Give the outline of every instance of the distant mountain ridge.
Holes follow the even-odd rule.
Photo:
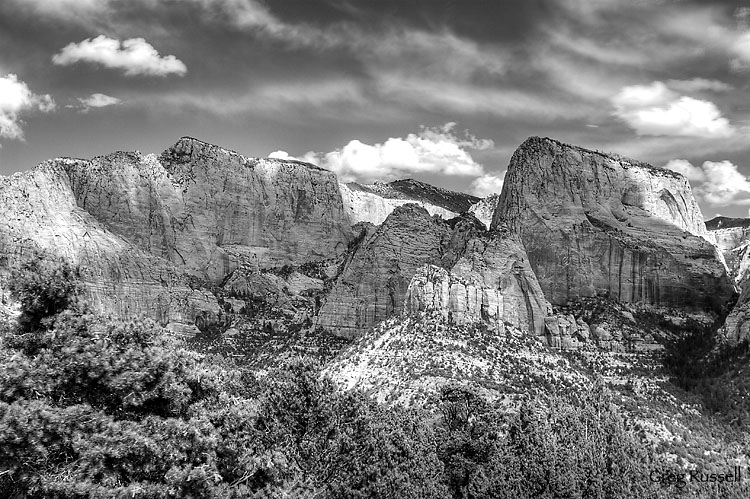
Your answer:
[[[746,228],[750,227],[750,218],[735,218],[720,216],[717,217],[705,222],[706,228],[710,231],[733,228]]]
[[[460,192],[455,192],[412,179],[405,179],[388,182],[376,182],[372,184],[362,184],[354,182],[340,184],[340,189],[345,208],[352,224],[359,222],[368,222],[379,226],[395,208],[410,203],[415,203],[426,209],[432,215],[437,215],[444,219],[450,219],[470,210],[482,200],[475,196]]]
[[[353,189],[376,193],[384,197],[394,199],[407,199],[424,201],[457,213],[462,213],[468,211],[470,207],[479,201],[479,197],[460,192],[452,191],[409,178],[386,182],[376,182],[372,184],[361,184],[354,182],[346,184]]]

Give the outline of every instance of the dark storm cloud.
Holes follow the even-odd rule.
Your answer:
[[[0,4],[0,44],[7,49],[0,56],[0,77],[12,72],[36,95],[50,94],[60,104],[56,113],[43,115],[38,109],[19,112],[18,119],[26,131],[27,144],[5,140],[0,151],[0,170],[25,169],[48,156],[63,154],[88,156],[112,149],[133,148],[158,151],[185,133],[259,156],[282,149],[294,155],[341,151],[354,140],[374,148],[392,138],[406,141],[424,125],[436,127],[452,121],[495,143],[493,150],[465,150],[483,169],[484,180],[448,180],[429,172],[411,172],[430,182],[472,189],[472,184],[497,185],[513,149],[529,135],[546,135],[598,149],[616,151],[659,164],[679,158],[698,165],[729,160],[744,178],[747,166],[749,106],[746,97],[750,60],[750,3],[725,1],[509,0],[505,1],[363,0],[298,1],[294,0],[8,0]],[[68,46],[102,36],[120,43],[139,38],[161,57],[173,56],[185,65],[184,74],[156,77],[134,71],[126,77],[124,63],[55,66],[51,58]],[[116,106],[94,107],[84,115],[75,108],[95,94],[118,99]]]

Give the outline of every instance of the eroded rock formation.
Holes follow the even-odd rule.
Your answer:
[[[554,304],[563,304],[578,297],[605,296],[624,302],[721,313],[734,293],[732,283],[715,248],[709,241],[700,210],[684,177],[676,173],[624,158],[566,145],[553,140],[533,137],[524,142],[513,155],[492,226],[505,223],[520,236],[545,296]]]
[[[545,318],[551,309],[543,294],[521,245],[509,235],[496,232],[488,236],[484,235],[469,240],[464,254],[450,271],[439,267],[429,265],[421,268],[412,279],[405,299],[405,312],[412,313],[427,311],[437,311],[458,324],[483,321],[502,331],[505,322],[541,338],[545,332]]]
[[[450,269],[463,254],[467,241],[482,230],[480,223],[473,217],[461,218],[445,221],[436,216],[432,216],[423,208],[414,204],[407,204],[396,208],[374,233],[363,232],[361,243],[352,252],[341,275],[332,289],[318,317],[318,324],[342,336],[355,336],[379,322],[402,311],[405,296],[412,278],[419,268],[425,265],[433,265]]]

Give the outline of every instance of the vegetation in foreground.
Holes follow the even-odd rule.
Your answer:
[[[651,448],[642,443],[600,382],[590,393],[525,401],[518,413],[507,414],[460,385],[445,387],[439,395],[440,414],[377,404],[360,391],[340,392],[329,379],[320,376],[317,364],[297,360],[260,378],[219,358],[207,358],[189,350],[151,321],[116,322],[92,315],[74,299],[73,271],[35,266],[13,275],[12,292],[24,308],[18,324],[3,331],[0,343],[0,495],[13,498],[204,497],[448,498],[669,497],[680,491],[703,497],[746,497],[747,489],[737,484],[702,484],[656,483],[649,478],[685,474],[659,461]]]

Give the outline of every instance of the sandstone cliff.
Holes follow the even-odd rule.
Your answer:
[[[750,267],[750,257],[748,249],[750,244],[750,219],[717,217],[706,222],[706,226],[709,232],[709,238],[717,246],[726,262],[730,275],[736,283],[739,283]]]
[[[244,259],[256,257],[263,267],[325,258],[343,250],[349,237],[348,226],[334,173],[305,163],[272,159],[250,159],[233,152],[190,138],[183,138],[159,157],[134,153],[116,153],[87,162],[76,162],[66,166],[78,205],[112,230],[150,253],[218,283]]]
[[[210,293],[191,288],[185,275],[168,262],[141,250],[119,235],[115,234],[76,204],[66,169],[73,167],[82,167],[87,163],[76,160],[57,160],[44,163],[32,171],[0,179],[0,273],[7,273],[9,269],[39,255],[52,260],[65,259],[80,269],[84,295],[95,311],[119,317],[149,316],[162,322],[183,322],[192,323],[198,314],[213,314],[217,308],[216,300]]]
[[[367,222],[377,225],[381,224],[396,207],[411,203],[420,205],[432,215],[438,215],[445,219],[449,219],[467,211],[479,200],[473,196],[443,189],[410,179],[388,182],[379,182],[369,185],[360,184],[353,182],[346,184],[340,184],[340,188],[345,210],[352,225],[360,222]]]
[[[712,239],[723,255],[730,273],[740,290],[740,294],[735,305],[726,320],[721,332],[722,339],[733,345],[743,341],[750,340],[750,272],[750,219],[738,218],[717,217],[706,222],[706,226]]]
[[[363,232],[363,239],[350,255],[340,276],[333,287],[318,317],[318,324],[342,336],[355,336],[379,322],[402,311],[405,296],[411,280],[418,269],[427,264],[450,269],[462,255],[467,241],[482,230],[480,223],[472,217],[455,219],[449,222],[432,216],[423,208],[413,204],[408,204],[396,208],[375,232]]]
[[[85,291],[95,309],[119,317],[150,316],[163,322],[193,323],[199,315],[202,321],[218,314],[217,300],[211,293],[201,290],[201,282],[218,284],[239,265],[266,267],[322,259],[344,251],[351,235],[334,173],[304,163],[271,159],[252,159],[194,139],[184,138],[159,156],[120,152],[89,160],[58,159],[46,162],[29,172],[0,179],[0,272],[38,254],[48,259],[64,258],[80,267]]]
[[[467,242],[464,254],[450,270],[428,265],[420,269],[411,281],[405,300],[405,311],[412,314],[426,311],[440,313],[458,324],[484,322],[501,331],[508,324],[539,337],[545,335],[545,318],[551,310],[532,271],[524,250],[519,242],[506,233],[495,232],[473,238]]]
[[[709,241],[700,210],[684,177],[676,173],[624,158],[566,145],[553,140],[533,137],[524,142],[513,155],[492,226],[505,223],[521,237],[532,267],[547,298],[554,304],[564,304],[571,299],[590,296],[607,296],[619,301],[699,311],[722,312],[734,291],[720,256]]]

